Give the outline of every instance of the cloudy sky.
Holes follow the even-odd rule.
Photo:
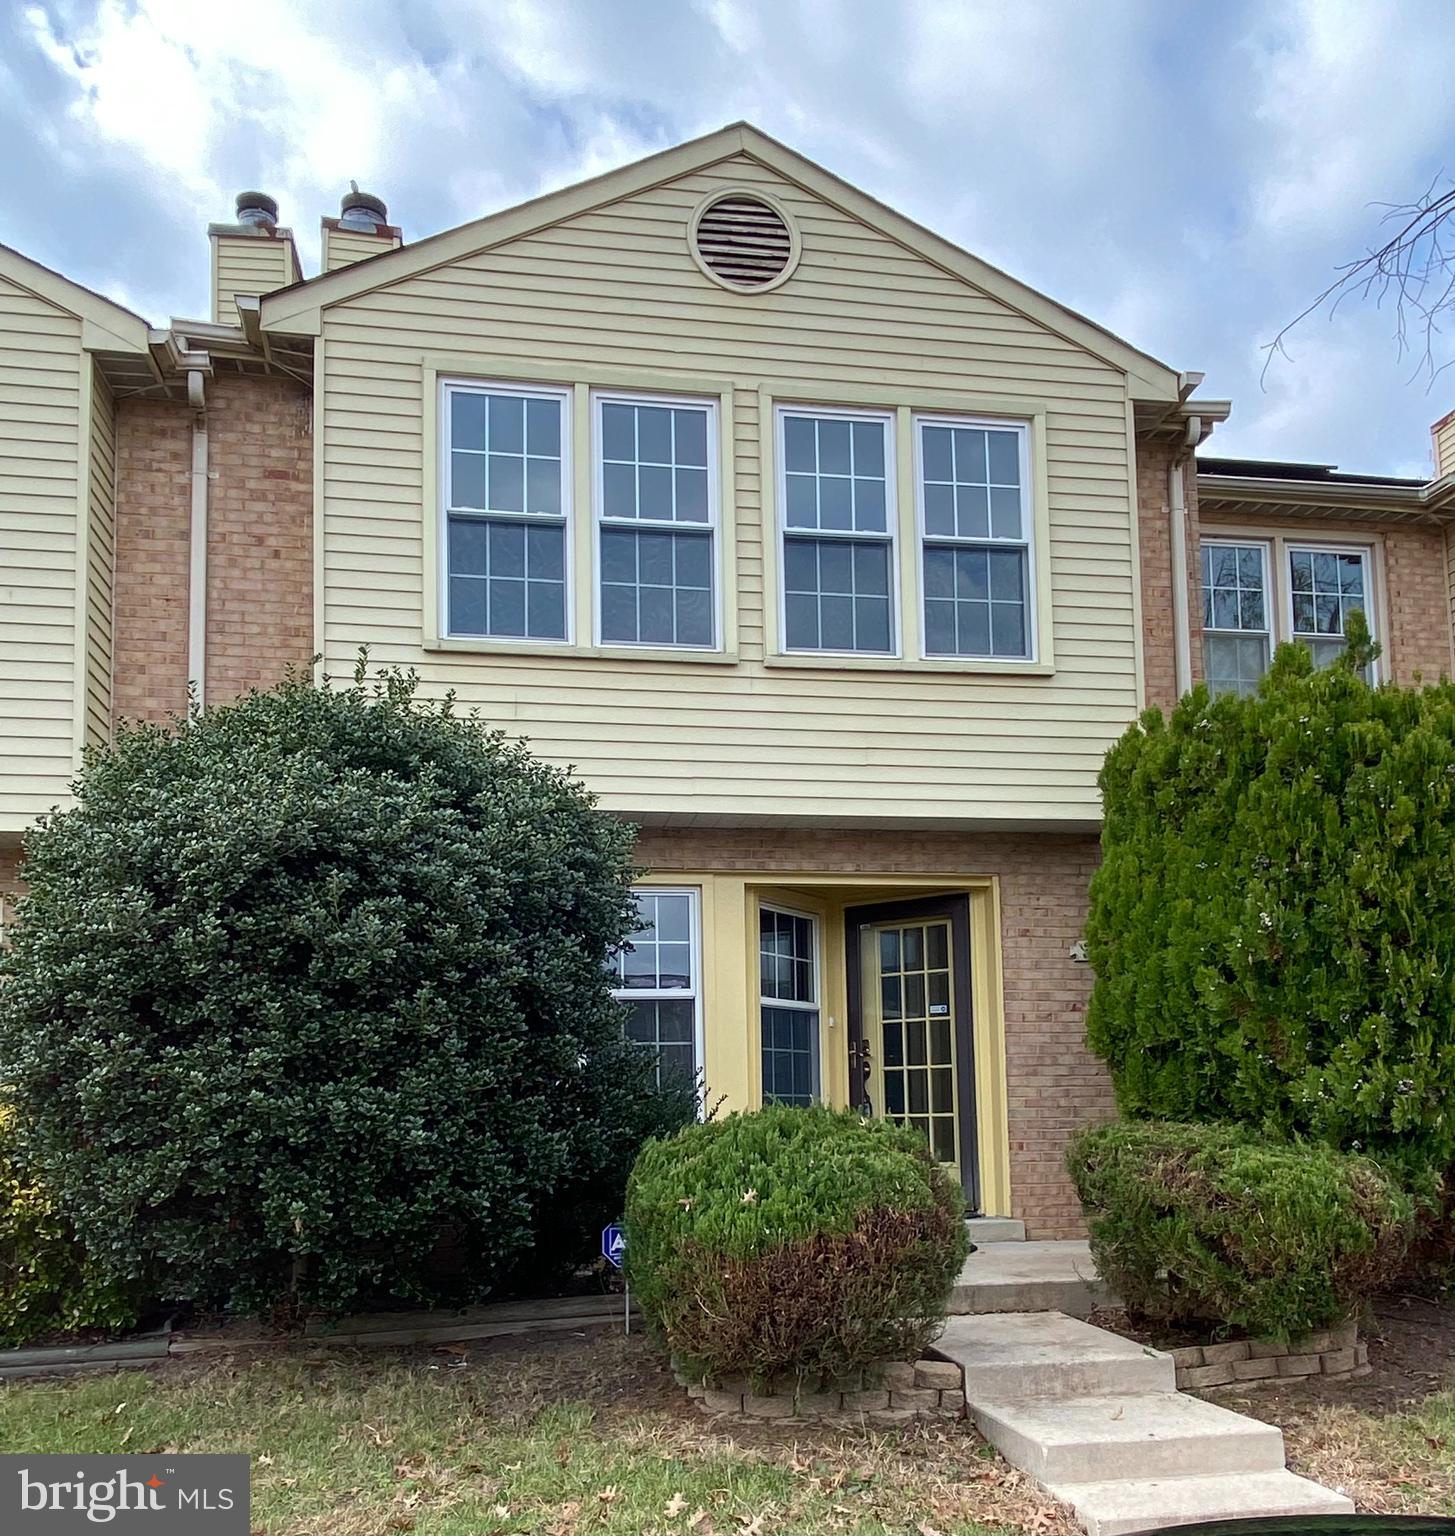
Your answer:
[[[1210,445],[1223,453],[1308,459],[1397,475],[1429,472],[1428,423],[1455,406],[1455,367],[1429,385],[1395,347],[1392,315],[1367,304],[1305,322],[1260,386],[1265,344],[1376,231],[1380,201],[1405,200],[1455,176],[1455,5],[1443,0],[796,0],[8,0],[0,19],[0,240],[160,321],[206,313],[207,221],[229,217],[235,191],[255,185],[276,195],[315,271],[320,214],[334,213],[350,178],[383,196],[412,240],[742,118],[1176,367],[1206,372],[1205,393],[1234,399],[1234,417]]]

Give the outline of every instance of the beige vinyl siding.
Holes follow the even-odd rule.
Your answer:
[[[89,508],[86,595],[86,696],[84,739],[88,745],[101,744],[110,739],[112,708],[113,597],[115,550],[115,406],[113,396],[98,366],[93,364],[90,431]]]
[[[320,392],[323,580],[321,643],[328,672],[345,676],[364,642],[376,662],[414,665],[432,691],[448,689],[554,761],[574,763],[609,808],[639,815],[748,820],[1089,822],[1098,815],[1094,779],[1104,751],[1138,709],[1127,381],[1121,372],[744,155],[610,206],[324,310]],[[736,583],[737,665],[426,650],[424,539],[435,537],[436,509],[425,505],[424,361],[480,360],[507,378],[511,368],[629,371],[669,385],[675,376],[731,383],[736,542],[724,579]],[[1051,676],[938,671],[902,666],[767,665],[768,623],[758,388],[791,380],[832,403],[837,388],[957,402],[973,396],[1044,414],[1055,671]],[[723,291],[700,274],[686,248],[686,223],[701,197],[722,185],[759,185],[785,203],[802,230],[803,256],[794,277],[773,292],[748,299]]]
[[[240,319],[235,300],[238,295],[258,297],[294,282],[298,276],[291,237],[281,232],[275,235],[261,233],[248,235],[213,232],[212,237],[213,287],[213,321],[236,326]]]
[[[1436,424],[1432,434],[1435,464],[1435,479],[1455,472],[1455,413],[1451,413]]]
[[[325,224],[322,231],[323,272],[330,272],[397,247],[400,242],[396,236],[371,234],[355,230],[342,229]]]
[[[74,764],[77,654],[79,481],[82,452],[80,423],[88,382],[81,370],[90,366],[81,349],[81,320],[0,276],[0,833],[20,831],[45,810],[66,799]]]

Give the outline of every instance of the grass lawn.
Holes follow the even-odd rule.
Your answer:
[[[970,1428],[956,1426],[883,1434],[766,1427],[723,1433],[690,1408],[646,1341],[599,1333],[465,1344],[451,1352],[236,1356],[225,1363],[56,1381],[17,1382],[0,1388],[0,1451],[241,1451],[253,1457],[253,1525],[268,1536],[378,1536],[401,1531],[433,1536],[655,1532],[691,1536],[768,1536],[775,1532],[949,1533],[1000,1530],[1069,1533],[1067,1517],[992,1453]]]

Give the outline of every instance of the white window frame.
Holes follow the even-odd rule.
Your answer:
[[[691,1000],[693,1007],[693,1072],[698,1083],[700,1111],[705,1067],[705,1036],[703,997],[701,887],[652,884],[632,887],[633,895],[684,896],[688,897],[689,949],[692,985],[687,988],[612,988],[612,996],[620,1002]]]
[[[613,649],[711,654],[724,652],[724,558],[720,504],[720,401],[710,396],[665,394],[627,389],[593,388],[590,393],[593,508],[591,547],[593,645]],[[713,643],[707,646],[651,641],[605,641],[602,637],[602,578],[601,535],[604,528],[628,530],[708,534],[710,549]],[[634,518],[606,518],[604,511],[604,453],[603,406],[613,403],[705,410],[707,417],[707,465],[708,519],[704,522]]]
[[[1031,423],[1025,419],[988,417],[925,411],[911,413],[917,566],[919,660],[935,663],[959,663],[971,666],[984,661],[1013,667],[1039,665],[1040,643],[1035,491],[1032,475]],[[1026,556],[1025,624],[1028,644],[1025,656],[1004,656],[991,654],[930,652],[927,643],[925,553],[930,546],[1023,549]],[[1022,536],[1016,540],[994,537],[976,538],[929,534],[926,525],[922,427],[926,425],[1015,432],[1018,439],[1018,462],[1021,494]]]
[[[1215,547],[1258,550],[1262,566],[1266,629],[1265,638],[1265,674],[1271,663],[1273,654],[1279,641],[1277,630],[1278,598],[1272,591],[1273,551],[1267,539],[1227,535],[1199,539],[1199,565],[1202,549]],[[1259,631],[1238,629],[1229,630],[1203,624],[1204,639],[1203,667],[1205,675],[1208,671],[1206,640],[1207,635],[1254,638]],[[1199,592],[1205,592],[1205,583],[1199,570]],[[1291,624],[1291,586],[1288,602]]]
[[[568,386],[502,381],[451,375],[439,379],[438,417],[439,421],[437,537],[439,573],[437,597],[442,638],[515,646],[569,647],[574,644],[575,581],[572,488],[572,391]],[[455,631],[450,624],[450,572],[449,521],[452,514],[485,522],[516,522],[525,527],[546,526],[563,528],[564,637],[484,635]],[[453,421],[452,398],[455,393],[513,396],[524,400],[550,398],[560,402],[561,513],[558,517],[542,514],[499,512],[453,506]]]
[[[1361,559],[1364,577],[1364,615],[1371,638],[1377,642],[1381,640],[1382,623],[1376,600],[1374,551],[1371,545],[1352,542],[1282,539],[1280,544],[1282,599],[1282,616],[1285,628],[1284,638],[1297,642],[1321,637],[1295,632],[1293,619],[1292,557],[1297,554],[1348,556],[1356,555]],[[1369,669],[1370,680],[1376,682],[1380,681],[1380,663],[1377,657]]]
[[[756,935],[758,970],[758,1062],[760,1103],[766,1104],[768,1100],[763,1073],[763,1010],[768,1007],[789,1009],[818,1015],[818,1027],[816,1031],[811,1074],[813,1104],[825,1103],[823,1076],[823,1034],[824,1030],[822,925],[817,914],[791,907],[776,901],[760,900],[758,904],[759,915]],[[813,997],[811,1001],[774,998],[763,993],[761,982],[761,924],[764,911],[806,921],[810,923]]]
[[[816,404],[810,401],[778,401],[774,403],[774,436],[776,516],[777,620],[781,654],[800,657],[851,658],[861,663],[892,662],[903,658],[902,626],[903,622],[899,559],[899,532],[896,412],[890,409],[864,408]],[[889,550],[888,571],[888,599],[890,607],[890,649],[885,651],[847,650],[793,647],[788,644],[786,605],[786,540],[791,537],[858,542],[887,542]],[[787,480],[785,422],[788,415],[880,422],[885,428],[885,460],[886,530],[883,534],[864,532],[789,527],[787,520]]]

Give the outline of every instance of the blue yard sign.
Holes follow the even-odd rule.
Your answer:
[[[601,1237],[601,1250],[603,1257],[618,1269],[622,1267],[626,1248],[626,1237],[620,1224],[613,1223],[603,1229]]]

